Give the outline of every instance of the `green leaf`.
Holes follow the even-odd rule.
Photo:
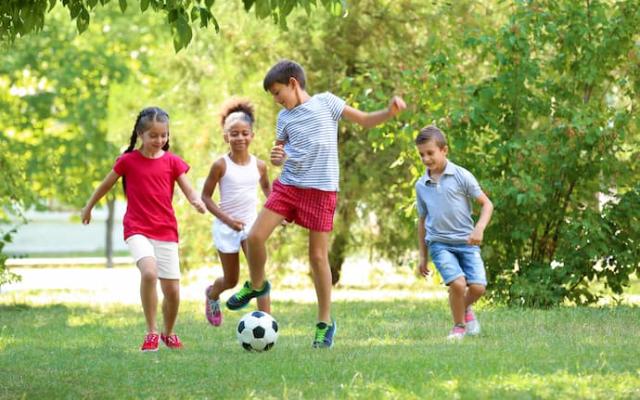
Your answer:
[[[251,8],[255,2],[255,0],[243,0],[244,8],[247,13]],[[263,2],[267,0],[262,0]]]
[[[119,6],[122,13],[124,13],[126,11],[127,7],[127,0],[119,0]]]
[[[141,0],[140,3],[140,8],[142,12],[146,11],[147,10],[149,6],[149,1],[151,0]]]
[[[83,33],[88,27],[90,22],[90,16],[86,8],[83,7],[76,21],[77,28],[79,33]]]

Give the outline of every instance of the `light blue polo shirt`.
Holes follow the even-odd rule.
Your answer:
[[[444,171],[438,182],[431,181],[428,171],[415,183],[418,215],[425,218],[426,242],[430,241],[457,244],[466,242],[474,228],[474,222],[471,216],[472,212],[472,201],[477,198],[483,193],[475,177],[467,170],[448,160]]]

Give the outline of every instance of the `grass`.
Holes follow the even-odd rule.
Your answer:
[[[161,348],[158,353],[144,354],[137,351],[145,329],[140,307],[120,305],[93,307],[88,304],[56,304],[37,306],[27,303],[3,303],[0,296],[0,371],[2,375],[0,398],[113,398],[310,399],[314,398],[393,399],[444,398],[485,399],[625,399],[640,398],[640,350],[640,311],[637,307],[625,306],[606,308],[560,308],[549,310],[512,309],[489,306],[480,307],[478,314],[483,326],[483,335],[448,344],[444,338],[449,327],[449,315],[444,301],[336,302],[333,314],[339,319],[336,346],[330,350],[314,350],[310,348],[315,305],[289,302],[274,303],[274,313],[281,327],[279,342],[272,351],[259,354],[245,352],[236,341],[234,328],[242,313],[226,312],[222,328],[211,328],[204,320],[202,304],[193,302],[183,303],[177,328],[187,348],[177,352]]]

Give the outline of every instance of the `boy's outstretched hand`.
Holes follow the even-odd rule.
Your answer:
[[[393,96],[389,103],[388,109],[391,116],[395,116],[401,112],[402,110],[406,109],[406,104],[402,98],[398,96]]]

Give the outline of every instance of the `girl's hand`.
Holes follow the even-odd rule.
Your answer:
[[[270,160],[273,165],[277,166],[281,166],[285,160],[286,154],[284,150],[284,146],[282,144],[278,144],[271,149]]]
[[[388,109],[391,116],[395,116],[401,112],[402,110],[406,109],[406,104],[402,98],[398,96],[394,96],[390,101],[389,104]]]
[[[91,220],[91,207],[86,206],[82,208],[81,213],[81,220],[84,225],[89,224]]]
[[[206,207],[204,203],[200,198],[197,197],[192,200],[191,199],[191,204],[199,213],[204,214],[206,211]]]
[[[228,221],[227,225],[231,227],[233,229],[239,232],[243,230],[245,226],[245,224],[241,221],[232,219]]]

